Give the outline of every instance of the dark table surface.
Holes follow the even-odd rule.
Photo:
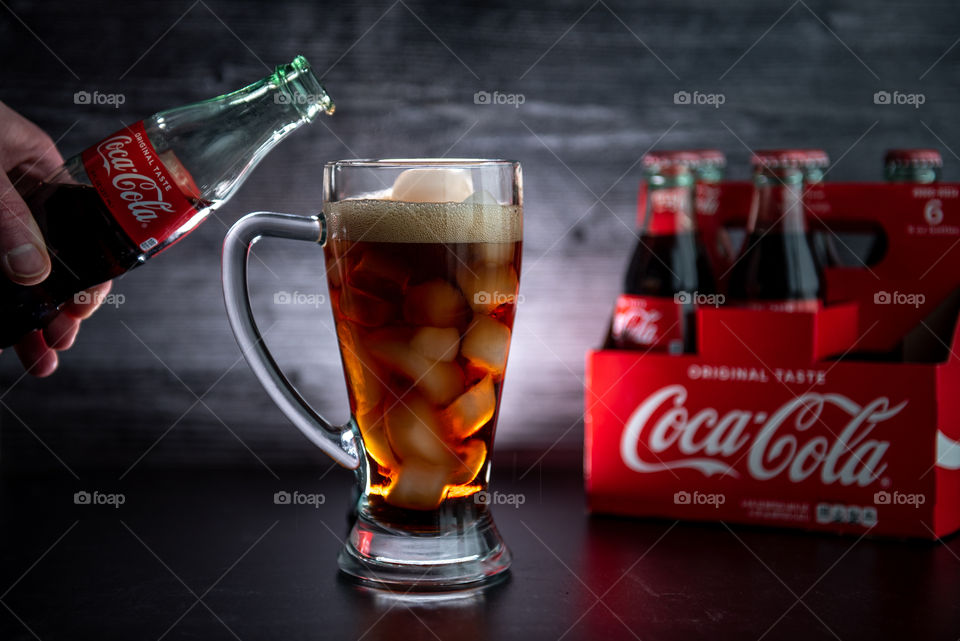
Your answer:
[[[579,472],[535,470],[521,480],[495,479],[493,490],[524,496],[522,506],[495,506],[495,517],[516,558],[507,582],[478,591],[425,597],[379,593],[358,587],[338,575],[335,553],[346,530],[352,476],[337,470],[281,474],[280,481],[261,471],[181,475],[138,472],[120,483],[105,481],[4,480],[0,489],[2,528],[0,535],[0,639],[205,639],[275,640],[324,639],[702,639],[956,639],[960,632],[960,539],[955,537],[942,544],[851,538],[725,525],[587,517]],[[323,494],[320,507],[275,505],[272,495],[281,490]],[[124,505],[75,505],[74,492],[123,493]]]

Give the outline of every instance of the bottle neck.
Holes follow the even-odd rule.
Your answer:
[[[696,171],[696,181],[700,183],[711,184],[718,184],[723,180],[724,171],[722,167],[712,166],[707,166]]]
[[[647,200],[642,233],[650,236],[671,235],[695,232],[693,175],[685,168],[678,168],[678,171],[668,174],[657,174],[647,177]]]
[[[823,182],[825,171],[823,167],[809,167],[803,173],[805,182],[809,184],[818,184]]]
[[[240,90],[204,101],[160,112],[143,122],[149,138],[161,157],[172,158],[188,172],[199,192],[199,199],[215,210],[234,193],[264,156],[293,131],[317,118],[320,113],[333,113],[333,103],[305,61],[299,58],[292,63],[278,67],[275,73]]]
[[[804,233],[807,228],[803,196],[804,182],[802,169],[797,168],[780,168],[775,170],[763,169],[754,175],[754,192],[747,232],[759,232]]]
[[[940,168],[932,166],[924,166],[918,167],[900,164],[888,164],[885,168],[885,178],[887,182],[896,183],[905,183],[928,184],[938,182],[940,175]]]

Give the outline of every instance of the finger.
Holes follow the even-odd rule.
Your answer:
[[[80,324],[80,320],[74,318],[68,315],[61,313],[56,316],[53,321],[46,326],[42,331],[44,341],[48,347],[59,351],[69,349],[73,344],[79,330]]]
[[[20,340],[15,346],[15,350],[26,370],[31,374],[37,377],[47,377],[57,369],[58,359],[56,352],[48,347],[44,341],[41,331],[35,330]]]
[[[88,289],[86,291],[75,294],[73,301],[68,303],[62,307],[61,312],[67,314],[74,319],[83,320],[90,317],[99,307],[110,290],[112,286],[112,281],[108,281]]]
[[[32,216],[17,191],[18,186],[22,189],[28,185],[18,184],[25,178],[30,178],[34,183],[47,177],[63,164],[63,160],[51,138],[36,125],[0,102],[0,122],[4,136],[0,140],[0,225],[0,265],[8,277],[15,282],[25,285],[33,285],[43,280],[50,272],[50,262],[42,237]]]
[[[44,280],[50,271],[51,267],[42,236],[29,209],[14,188],[9,179],[4,173],[0,172],[0,262],[8,278],[22,285],[34,285]]]
[[[14,184],[23,193],[25,185],[20,181],[26,178],[36,182],[46,179],[65,162],[51,138],[38,126],[4,104],[0,101],[0,122],[3,126],[4,137],[0,143],[0,169],[11,176]]]

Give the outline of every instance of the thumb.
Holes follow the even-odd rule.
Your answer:
[[[49,275],[51,266],[42,235],[29,209],[17,192],[4,172],[0,172],[0,265],[5,273],[13,282],[23,285],[34,285],[42,281]]]

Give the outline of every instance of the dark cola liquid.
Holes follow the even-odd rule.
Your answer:
[[[356,241],[332,237],[325,246],[329,289],[346,378],[351,411],[363,439],[367,460],[367,515],[382,523],[426,531],[435,530],[441,522],[463,520],[472,510],[487,509],[476,493],[485,492],[509,341],[515,315],[522,246],[520,241],[500,243],[421,243]],[[452,334],[454,354],[419,371],[420,358],[411,346],[424,329]],[[457,434],[457,426],[468,423],[462,398],[485,399],[489,413],[471,431]],[[503,357],[492,372],[469,359],[470,336]],[[422,430],[445,424],[441,439]],[[484,381],[489,382],[489,395],[474,395]]]
[[[672,235],[641,235],[627,270],[624,293],[639,296],[673,297],[679,293],[713,294],[717,288],[699,234],[692,232],[683,232]],[[696,352],[695,311],[693,304],[684,304],[684,351]]]
[[[743,252],[731,271],[728,294],[730,299],[741,302],[820,300],[824,294],[821,267],[812,251],[810,235],[800,232],[754,231],[746,239]]]
[[[82,185],[46,184],[40,186],[27,200],[44,238],[51,258],[52,270],[48,278],[38,285],[22,287],[0,276],[0,347],[7,347],[32,330],[46,326],[55,316],[60,306],[73,300],[75,293],[116,277],[141,264],[138,258],[141,252],[129,241],[106,207],[93,187]]]

